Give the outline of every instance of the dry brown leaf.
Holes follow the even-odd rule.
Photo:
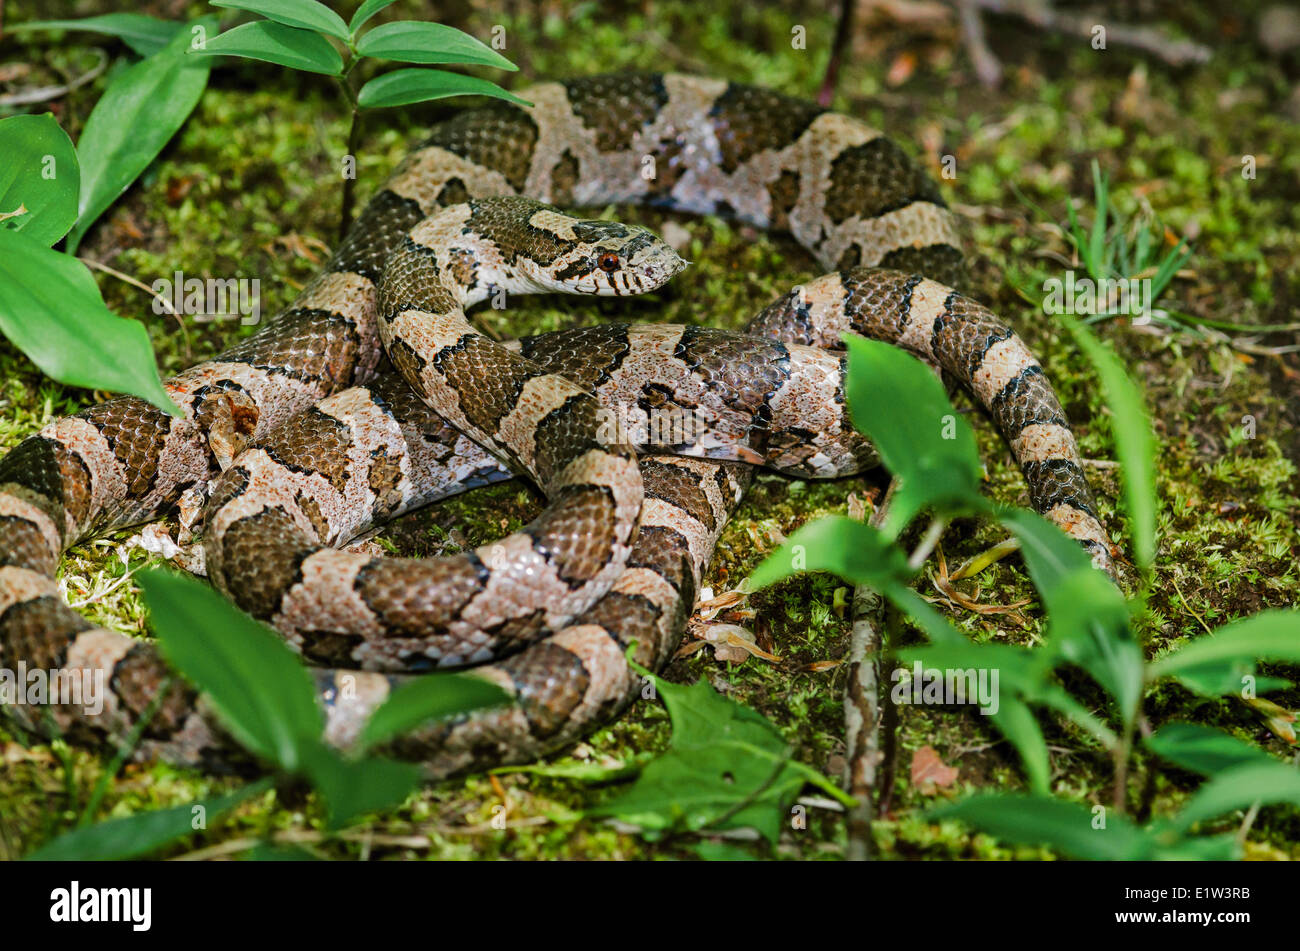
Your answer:
[[[941,757],[933,747],[926,745],[917,750],[913,755],[911,766],[911,782],[922,795],[933,795],[941,788],[946,788],[952,785],[958,777],[958,770],[943,763]]]

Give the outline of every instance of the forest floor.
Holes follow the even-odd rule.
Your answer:
[[[1118,207],[1193,239],[1194,253],[1164,298],[1170,309],[1239,325],[1294,322],[1300,289],[1300,137],[1297,59],[1272,59],[1254,42],[1259,9],[1248,2],[1185,5],[1162,25],[1215,47],[1209,64],[1177,70],[1114,46],[1104,51],[1005,19],[989,20],[990,43],[1005,65],[1004,85],[992,93],[977,84],[953,23],[906,26],[878,18],[857,27],[833,105],[887,130],[939,178],[943,155],[956,156],[956,176],[941,183],[965,230],[974,293],[1015,327],[1046,366],[1088,460],[1111,459],[1110,422],[1089,366],[1060,324],[1027,300],[1072,257],[1061,230],[1068,197],[1091,209],[1093,159],[1109,174]],[[1144,386],[1159,440],[1160,542],[1150,603],[1138,633],[1151,657],[1240,615],[1293,604],[1300,585],[1300,358],[1263,353],[1296,335],[1233,333],[1252,353],[1217,335],[1115,319],[1096,326]],[[337,226],[346,111],[326,79],[240,60],[218,67],[195,115],[147,173],[93,230],[80,252],[147,283],[173,274],[261,279],[263,314],[276,314],[325,260]],[[766,3],[510,4],[507,16],[478,3],[440,5],[407,0],[381,17],[437,18],[484,38],[504,26],[507,54],[521,69],[506,85],[609,70],[670,68],[757,83],[811,99],[820,85],[835,24],[831,3],[798,15]],[[337,838],[323,834],[323,808],[313,795],[255,800],[165,854],[236,855],[276,830],[323,856],[380,858],[689,857],[691,838],[646,841],[581,813],[605,792],[557,775],[514,771],[433,785]],[[843,665],[849,634],[844,583],[813,574],[750,597],[758,643],[781,659],[720,662],[709,647],[671,664],[664,676],[681,684],[701,678],[772,719],[802,762],[838,778],[844,761]],[[522,299],[480,318],[506,336],[614,319],[701,323],[739,328],[764,304],[818,269],[793,242],[712,218],[678,218],[692,266],[661,293],[635,300]],[[980,716],[951,709],[903,706],[889,810],[873,828],[880,855],[891,858],[1050,858],[1048,849],[1012,848],[919,815],[940,798],[983,787],[1022,787],[1014,754]],[[0,724],[0,859],[19,856],[74,822],[111,757],[52,744],[24,745]],[[734,587],[797,526],[882,492],[883,475],[818,483],[761,475],[725,532],[705,583],[717,594]],[[415,555],[487,540],[530,519],[540,508],[536,492],[512,482],[431,507],[385,532],[395,550]],[[69,597],[93,622],[138,636],[148,633],[139,589],[128,574],[149,562],[124,533],[75,548],[60,575]],[[102,395],[56,385],[0,341],[0,450]],[[106,274],[96,274],[111,308],[147,323],[165,377],[252,331],[234,321],[184,325],[153,313],[148,295]],[[234,781],[158,765],[127,765],[108,787],[102,818],[176,805],[231,789]],[[1248,707],[1166,686],[1147,699],[1153,724],[1182,719],[1219,725],[1280,755],[1289,749]],[[450,111],[436,105],[368,115],[358,170],[362,201],[426,127]],[[660,704],[638,701],[623,718],[554,760],[619,761],[667,747],[668,719]],[[1111,782],[1109,759],[1076,729],[1047,725],[1056,793],[1104,802]],[[33,82],[85,62],[92,37],[30,34],[0,40],[4,61],[34,64]],[[841,858],[847,841],[843,814],[814,801],[806,829],[786,831],[774,852],[748,845],[757,856]],[[1027,645],[1040,640],[1044,620],[1036,602],[1013,614],[975,614],[941,598],[937,606],[972,638]],[[1008,450],[982,414],[972,413],[992,499],[1025,505],[1028,496]],[[1248,858],[1300,858],[1300,817],[1293,809],[1263,809],[1248,834]],[[988,605],[1035,597],[1019,558],[1011,556],[964,586]],[[999,526],[963,519],[942,538],[951,566],[1000,541]],[[1196,784],[1194,776],[1140,759],[1140,776],[1154,769],[1154,812],[1172,811]],[[1122,550],[1128,537],[1113,467],[1091,468],[1102,517]],[[75,140],[104,83],[104,77],[50,105]],[[958,775],[941,789],[910,781],[911,757],[929,745]],[[662,229],[670,216],[634,208],[605,210]],[[140,10],[175,19],[198,8],[150,0]],[[1084,681],[1070,686],[1095,709],[1103,699]],[[36,16],[30,3],[13,3],[10,23]],[[794,26],[806,28],[807,49],[791,48]],[[1271,697],[1300,710],[1300,690]],[[1255,156],[1256,177],[1242,177],[1244,155]],[[108,11],[80,2],[69,17]],[[506,829],[489,822],[506,805]],[[1120,18],[1130,5],[1106,4]]]

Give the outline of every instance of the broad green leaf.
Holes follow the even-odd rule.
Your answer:
[[[1012,645],[993,643],[978,644],[964,638],[959,641],[906,648],[897,652],[898,660],[915,673],[919,663],[922,670],[986,670],[997,674],[996,686],[999,692],[1005,690],[1025,698],[1033,698],[1046,684],[1050,668],[1046,661],[1046,652],[1030,650]]]
[[[416,678],[396,689],[384,703],[371,714],[363,730],[359,741],[362,748],[369,748],[432,720],[443,719],[487,707],[499,706],[511,702],[511,696],[499,686],[481,677],[457,674],[431,674]]]
[[[1128,606],[1120,592],[1102,572],[1095,570],[1080,545],[1042,517],[1025,510],[1003,510],[999,518],[1020,539],[1022,555],[1046,608],[1049,621],[1048,637],[1051,650],[1088,671],[1114,698],[1125,722],[1133,715],[1140,698],[1143,676],[1142,652],[1132,634]]]
[[[972,827],[1006,841],[1032,845],[1046,845],[1076,858],[1092,860],[1122,860],[1143,857],[1151,846],[1141,830],[1125,817],[1109,811],[1102,813],[1079,804],[1049,797],[1014,794],[981,794],[929,811],[929,819],[957,819]],[[1104,822],[1104,828],[1095,827]]]
[[[748,582],[749,590],[756,590],[797,573],[811,571],[827,571],[854,583],[869,583],[878,589],[890,581],[906,582],[911,574],[902,551],[875,528],[843,516],[831,516],[810,522],[801,527],[755,569]]]
[[[1140,701],[1144,676],[1144,662],[1141,648],[1132,634],[1127,604],[1104,573],[1091,569],[1073,574],[1055,587],[1048,608],[1047,641],[1053,653],[1086,670],[1114,699],[1122,722],[1131,722]]]
[[[453,27],[435,23],[411,21],[400,21],[379,26],[365,34],[357,44],[357,54],[368,57],[403,62],[427,64],[442,64],[453,63],[483,65],[513,71],[518,68],[507,59],[477,39]]]
[[[201,56],[230,55],[268,62],[310,72],[336,76],[342,74],[343,62],[337,50],[324,38],[317,33],[274,22],[257,21],[238,26],[207,41],[202,48],[190,49],[191,53]]]
[[[1158,861],[1216,861],[1221,862],[1239,859],[1241,850],[1235,832],[1214,836],[1204,836],[1180,838],[1181,833],[1165,821],[1152,822],[1148,835],[1155,843],[1145,858]],[[1166,838],[1171,840],[1168,845],[1163,842]]]
[[[184,25],[180,22],[163,20],[142,14],[129,13],[114,13],[80,19],[65,19],[27,22],[7,27],[11,33],[39,30],[55,30],[84,31],[118,37],[140,56],[149,56],[163,49]]]
[[[1145,739],[1146,746],[1161,757],[1177,765],[1205,776],[1210,776],[1235,767],[1255,763],[1276,762],[1263,750],[1240,740],[1216,728],[1190,723],[1171,723]]]
[[[1217,685],[1228,688],[1217,692],[1241,693],[1243,676],[1252,672],[1257,661],[1267,660],[1300,663],[1300,612],[1292,610],[1269,610],[1228,624],[1215,630],[1212,636],[1203,636],[1180,649],[1159,658],[1147,667],[1148,680],[1153,681],[1168,676],[1178,677],[1191,689],[1200,693]]]
[[[1198,822],[1215,818],[1236,810],[1247,808],[1256,803],[1265,804],[1288,803],[1300,806],[1300,768],[1271,760],[1265,763],[1244,763],[1216,774],[1205,782],[1172,821],[1174,827],[1184,832]]]
[[[1072,574],[1091,569],[1091,562],[1081,545],[1045,518],[1027,509],[1000,508],[997,513],[999,520],[1020,539],[1022,555],[1035,586],[1047,601],[1056,587]]]
[[[501,767],[491,770],[495,774],[524,773],[552,778],[571,779],[595,785],[633,778],[651,758],[652,754],[641,754],[627,760],[608,763],[567,760],[556,763],[541,763]]]
[[[364,108],[377,108],[397,106],[463,95],[484,95],[508,101],[525,107],[532,104],[488,81],[474,77],[432,69],[398,69],[376,77],[363,86],[358,97],[358,104]]]
[[[182,54],[191,40],[189,28],[181,30],[163,50],[116,76],[92,110],[78,142],[78,154],[81,165],[81,189],[77,222],[68,236],[67,247],[72,254],[91,225],[143,172],[184,123],[204,93],[210,68],[206,62],[189,60]],[[209,29],[215,26],[215,18],[208,17],[195,24]]]
[[[832,783],[809,768],[789,759],[788,745],[777,729],[756,711],[721,696],[703,680],[688,686],[678,686],[654,677],[655,686],[667,706],[673,726],[670,750],[646,766],[631,787],[588,811],[591,816],[613,816],[655,835],[675,829],[687,830],[752,828],[774,843],[789,815],[789,806],[804,784],[810,782],[846,804],[852,802]]]
[[[257,13],[273,21],[292,27],[319,32],[334,36],[346,42],[350,37],[348,27],[336,12],[316,0],[210,0],[213,6],[237,9]]]
[[[1090,733],[1108,748],[1116,742],[1114,734],[1075,699],[1050,678],[1052,659],[1050,652],[1042,650],[1030,650],[1005,644],[975,644],[958,635],[958,639],[898,651],[898,657],[903,663],[912,665],[914,673],[917,661],[925,668],[963,670],[967,669],[997,671],[997,700],[999,707],[1008,697],[1053,709],[1067,716]]]
[[[1095,367],[1106,402],[1111,411],[1116,456],[1119,463],[1125,503],[1131,526],[1134,560],[1144,577],[1149,577],[1156,549],[1156,518],[1157,496],[1155,469],[1155,440],[1143,397],[1119,359],[1080,323],[1067,317],[1061,317],[1076,342]]]
[[[170,663],[205,695],[234,736],[252,752],[290,771],[299,769],[304,752],[315,752],[323,727],[323,717],[310,676],[296,655],[271,631],[240,611],[208,586],[188,577],[159,568],[141,573],[140,581],[162,651]]]
[[[1048,749],[1040,727],[1028,704],[1014,697],[1006,697],[1001,700],[998,711],[990,716],[990,720],[1019,753],[1031,789],[1035,794],[1045,796],[1050,793],[1050,763]]]
[[[827,571],[856,584],[868,584],[906,613],[936,642],[964,642],[965,638],[941,615],[906,585],[911,575],[904,553],[878,529],[842,516],[831,516],[805,524],[761,563],[745,584],[751,590],[757,590],[789,576],[806,571]]]
[[[396,1],[397,0],[365,0],[354,14],[348,25],[351,33],[355,35],[358,30],[372,17]]]
[[[922,508],[931,507],[946,511],[978,510],[985,505],[979,491],[980,463],[972,430],[952,406],[939,379],[915,357],[886,343],[846,334],[848,357],[846,396],[855,427],[871,439],[887,469],[900,480],[884,531],[893,538]]]
[[[1240,659],[1212,662],[1203,665],[1181,669],[1175,676],[1179,683],[1192,692],[1204,697],[1233,696],[1247,697],[1246,688],[1250,686],[1256,696],[1291,686],[1290,682],[1282,678],[1266,677],[1256,673],[1256,665],[1251,660]]]
[[[20,233],[45,247],[50,247],[66,234],[76,220],[80,173],[77,156],[70,139],[49,113],[42,115],[21,115],[0,119],[0,154],[6,157],[0,168],[0,217],[0,228]]]
[[[142,813],[78,828],[52,840],[25,858],[30,861],[105,861],[129,859],[145,855],[174,840],[190,834],[241,803],[269,789],[272,781],[266,779],[245,787],[229,795],[166,809]],[[195,825],[200,816],[203,821],[203,825]]]
[[[904,613],[936,644],[966,643],[966,637],[955,628],[930,604],[913,590],[900,581],[893,581],[878,590]]]
[[[419,783],[422,774],[418,766],[389,759],[372,757],[358,760],[344,757],[322,744],[308,744],[302,749],[302,769],[326,801],[331,828],[339,828],[360,815],[393,807],[403,802]]]
[[[161,384],[147,331],[140,322],[123,318],[108,310],[89,270],[78,259],[48,249],[23,234],[0,229],[0,330],[48,376],[69,385],[136,395],[175,415],[181,415]]]

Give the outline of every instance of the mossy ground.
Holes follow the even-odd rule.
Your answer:
[[[1246,324],[1292,322],[1300,292],[1300,128],[1283,110],[1298,62],[1269,60],[1254,43],[1255,3],[1174,6],[1166,25],[1217,46],[1211,64],[1183,71],[1004,21],[990,23],[993,46],[1007,65],[1006,83],[996,94],[977,87],[952,27],[924,31],[877,23],[851,43],[835,104],[889,131],[937,174],[941,155],[957,156],[957,176],[943,186],[966,225],[973,291],[1014,324],[1045,364],[1089,459],[1110,458],[1109,421],[1088,366],[1059,327],[1016,292],[1039,287],[1070,253],[1058,230],[1067,194],[1091,201],[1090,160],[1109,171],[1122,210],[1151,209],[1173,234],[1196,234],[1196,254],[1167,296],[1181,311]],[[1160,442],[1160,553],[1142,636],[1152,656],[1229,619],[1295,601],[1300,509],[1297,358],[1248,354],[1189,333],[1144,333],[1117,320],[1099,327],[1145,387]],[[229,63],[214,72],[209,91],[181,134],[91,234],[81,252],[145,282],[172,274],[261,279],[263,313],[274,314],[314,272],[336,230],[346,113],[327,80],[261,64]],[[443,20],[482,36],[503,25],[517,82],[624,68],[670,68],[715,74],[811,97],[821,81],[833,29],[832,4],[811,5],[798,15],[768,4],[511,4],[507,16],[478,1],[448,6],[407,0],[384,15]],[[595,792],[578,782],[518,773],[446,782],[333,839],[322,835],[321,806],[311,794],[270,794],[168,852],[235,855],[273,829],[328,857],[660,857],[690,855],[686,841],[650,843],[579,816]],[[671,665],[666,676],[681,683],[701,676],[774,720],[806,763],[835,774],[843,752],[842,669],[817,665],[845,656],[849,628],[841,582],[816,575],[792,580],[751,598],[759,641],[783,660],[723,665],[707,649]],[[607,319],[665,320],[739,327],[764,303],[818,269],[793,243],[714,219],[681,219],[694,265],[658,296],[626,301],[521,300],[481,318],[508,336]],[[1021,785],[1014,757],[977,715],[904,706],[890,812],[875,828],[882,855],[901,858],[1049,857],[1047,850],[1012,849],[918,817],[929,801],[907,776],[911,753],[927,743],[960,772],[950,792]],[[20,740],[0,728],[0,857],[17,857],[75,821],[110,757]],[[732,587],[794,528],[883,486],[879,475],[818,484],[761,476],[726,531],[707,579],[716,592]],[[401,551],[426,552],[463,537],[476,544],[537,512],[537,495],[510,483],[450,501],[396,526],[387,536]],[[69,596],[95,622],[141,636],[146,629],[141,600],[119,550],[126,533],[70,552],[61,575]],[[52,384],[10,347],[0,343],[0,448],[100,396]],[[152,312],[147,294],[100,274],[110,307],[146,321],[165,376],[211,354],[242,331],[234,322],[186,326]],[[99,814],[105,818],[178,804],[234,787],[232,781],[158,766],[128,766],[111,783]],[[434,105],[369,115],[358,169],[363,199],[423,129],[449,110]],[[1220,725],[1283,756],[1290,752],[1246,707],[1164,686],[1147,700],[1153,722],[1181,719]],[[1076,730],[1048,726],[1056,792],[1105,803],[1111,778],[1108,759]],[[667,717],[656,703],[640,703],[570,756],[623,759],[667,745]],[[4,60],[31,64],[33,85],[79,69],[90,37],[31,35],[4,40]],[[841,814],[812,807],[807,830],[786,832],[775,855],[838,858],[846,840]],[[1024,621],[943,607],[955,623],[978,639],[1033,643],[1042,632],[1041,612],[1031,603]],[[994,499],[1025,503],[1025,491],[1006,447],[979,414],[973,416]],[[1300,857],[1295,811],[1266,808],[1249,833],[1248,856]],[[982,602],[1006,604],[1034,594],[1014,556],[979,576]],[[953,525],[942,542],[950,566],[1000,540],[998,527],[967,521]],[[1113,468],[1093,470],[1103,516],[1121,546],[1127,537]],[[103,86],[103,78],[51,105],[74,139]],[[1171,810],[1196,780],[1162,768],[1155,777],[1155,812]],[[8,19],[107,12],[104,4],[11,4]],[[143,10],[176,18],[187,4],[153,0]],[[619,214],[660,228],[666,216],[620,208]],[[1239,174],[1246,153],[1258,160],[1255,180]],[[807,50],[790,46],[795,25],[806,27]],[[506,796],[507,829],[489,823]],[[1251,338],[1266,346],[1295,342],[1278,334]],[[1103,698],[1081,682],[1078,694],[1097,707]],[[1241,435],[1245,415],[1257,421],[1254,439]],[[1300,693],[1273,696],[1295,710]]]

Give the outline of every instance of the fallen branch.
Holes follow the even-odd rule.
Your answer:
[[[1059,12],[1045,0],[955,0],[964,40],[980,81],[989,86],[996,85],[1001,75],[1000,64],[985,42],[979,11],[1020,18],[1038,29],[1092,40],[1095,26],[1104,26],[1106,42],[1133,48],[1154,56],[1171,65],[1178,66],[1209,61],[1212,53],[1211,48],[1189,40],[1174,39],[1164,30],[1149,26],[1125,23],[1100,22],[1100,15]]]

